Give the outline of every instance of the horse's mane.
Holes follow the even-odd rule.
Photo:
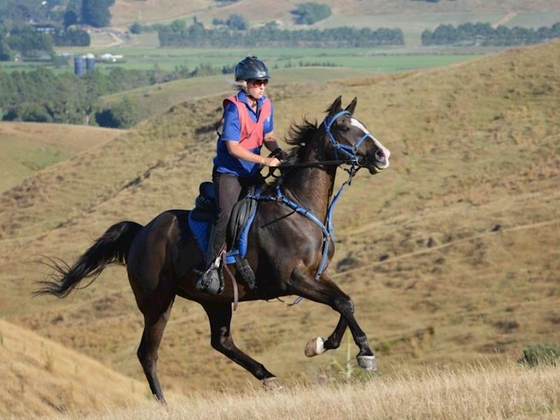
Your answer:
[[[318,129],[317,121],[312,121],[304,117],[303,122],[299,124],[293,123],[291,125],[288,132],[288,137],[284,140],[287,145],[292,146],[288,153],[288,157],[283,160],[279,168],[282,174],[283,175],[268,186],[272,188],[280,182],[282,178],[289,174],[290,166],[300,163],[302,161],[306,147]],[[283,165],[287,168],[282,169]]]
[[[317,130],[318,130],[317,121],[312,121],[305,118],[301,124],[292,123],[288,132],[288,137],[284,140],[288,145],[293,146],[290,150],[286,159],[281,164],[287,166],[299,163],[302,161],[305,149],[311,139]]]

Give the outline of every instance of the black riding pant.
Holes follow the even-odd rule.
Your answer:
[[[212,175],[218,212],[214,225],[215,230],[212,242],[209,245],[210,259],[215,259],[226,240],[227,227],[234,205],[242,198],[246,196],[250,187],[261,185],[264,181],[263,177],[259,174],[257,176],[240,178],[231,174],[223,174],[219,173],[214,170]]]

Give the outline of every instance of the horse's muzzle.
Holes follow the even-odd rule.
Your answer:
[[[380,172],[385,169],[389,166],[389,162],[390,150],[383,148],[379,148],[374,153],[373,157],[369,157],[364,160],[366,161],[363,166],[367,167],[370,173],[371,174],[375,174]]]

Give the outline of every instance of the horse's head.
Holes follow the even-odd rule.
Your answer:
[[[357,97],[343,110],[341,107],[341,97],[339,96],[333,103],[328,110],[328,114],[323,123],[328,137],[332,145],[337,160],[346,161],[353,165],[360,167],[366,167],[372,175],[377,173],[389,166],[389,161],[390,151],[381,144],[367,129],[360,121],[356,119],[353,115],[357,102]]]

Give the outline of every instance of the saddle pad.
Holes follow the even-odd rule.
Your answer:
[[[193,217],[193,212],[189,212],[188,219],[188,223],[191,230],[196,239],[197,242],[204,255],[206,254],[209,246],[208,241],[209,235],[209,231],[211,227],[211,220],[198,220]]]

